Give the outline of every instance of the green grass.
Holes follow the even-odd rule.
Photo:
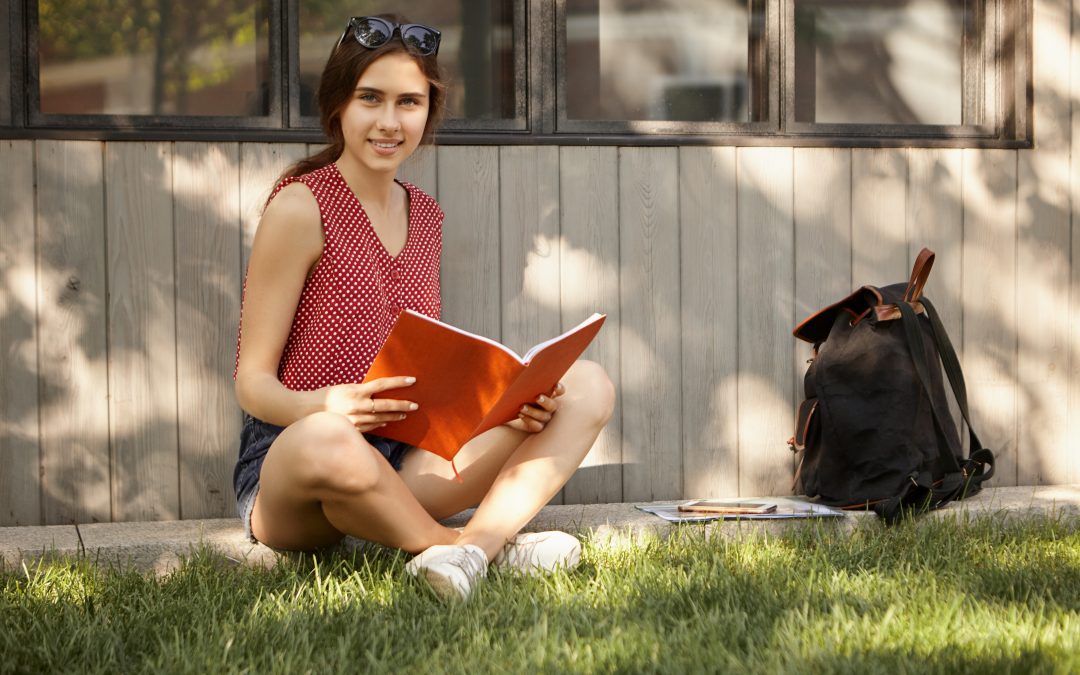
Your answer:
[[[926,519],[887,529],[875,521],[861,523],[852,535],[825,523],[796,528],[784,537],[749,536],[707,540],[700,526],[685,527],[669,539],[604,549],[587,541],[584,562],[577,570],[538,579],[492,574],[469,605],[444,605],[404,572],[405,556],[387,550],[286,561],[271,570],[244,568],[205,551],[194,556],[180,571],[164,578],[97,568],[84,562],[48,563],[0,574],[0,672],[344,672],[413,670],[417,672],[608,672],[895,673],[1080,673],[1080,520],[1062,518],[1020,523],[985,517],[966,521]]]

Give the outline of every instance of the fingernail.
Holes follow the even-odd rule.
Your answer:
[[[404,414],[400,414],[398,418],[400,420],[404,420],[406,417],[406,415]]]
[[[409,410],[416,410],[418,409],[418,405],[415,403],[411,403],[409,406]]]
[[[416,378],[411,376],[409,376],[405,378],[406,383],[408,384],[412,384],[416,382]]]

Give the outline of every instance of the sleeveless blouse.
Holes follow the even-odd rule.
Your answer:
[[[408,193],[408,232],[404,249],[392,257],[379,239],[364,209],[334,163],[299,177],[287,178],[277,185],[268,203],[287,185],[300,181],[312,191],[320,210],[324,236],[323,251],[313,273],[305,282],[279,366],[278,379],[290,390],[311,390],[337,384],[361,382],[402,309],[410,309],[437,319],[441,316],[440,279],[441,228],[444,214],[433,198],[408,182],[400,182]],[[243,336],[238,333],[237,368]]]

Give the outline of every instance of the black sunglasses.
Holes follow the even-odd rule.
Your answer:
[[[396,32],[400,35],[401,41],[408,48],[423,56],[431,56],[437,54],[441,38],[440,31],[425,25],[412,23],[406,24],[397,24],[379,17],[364,16],[366,17],[352,17],[337,44],[339,47],[351,31],[358,44],[370,49],[378,48],[391,40]]]

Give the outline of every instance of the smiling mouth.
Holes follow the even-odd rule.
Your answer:
[[[380,141],[373,140],[369,141],[377,148],[386,149],[393,149],[399,146],[403,142],[399,141]]]

